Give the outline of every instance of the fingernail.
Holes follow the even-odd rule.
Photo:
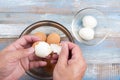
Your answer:
[[[33,47],[29,47],[31,48],[28,48],[28,53],[33,53],[34,52],[34,48]]]
[[[63,48],[66,48],[67,46],[66,42],[65,44],[64,42],[62,45]]]

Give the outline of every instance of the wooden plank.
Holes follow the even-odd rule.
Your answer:
[[[7,38],[4,38],[0,39],[0,50],[4,49],[5,47],[9,45],[16,40],[15,38],[9,39],[11,38],[5,39]]]
[[[96,64],[101,63],[99,64],[112,63],[120,63],[120,54],[119,56],[120,48],[120,41],[119,43],[120,39],[120,38],[114,38],[116,39],[110,38],[112,39],[107,39],[102,43],[100,45],[94,46],[88,46],[81,43],[76,42],[78,41],[75,42],[79,45],[83,52],[83,56],[84,56],[87,62],[88,63],[92,63]],[[6,47],[6,46],[10,44],[17,39],[15,38],[11,39],[13,38],[4,38],[6,39],[1,38],[0,41],[0,50],[1,50]]]
[[[4,37],[2,38],[9,37],[15,37],[19,36],[24,29],[31,24],[37,21],[46,20],[51,20],[56,21],[63,25],[72,33],[71,28],[72,21],[73,19],[73,15],[66,15],[50,14],[38,14],[22,13],[0,13],[0,37]],[[104,35],[107,30],[108,32],[110,28],[110,31],[111,29],[109,37],[120,37],[120,30],[119,28],[120,24],[119,20],[120,22],[120,16],[118,16],[118,14],[116,15],[111,15],[107,17],[109,17],[108,19],[108,23],[103,23],[103,25],[109,24],[108,25],[108,26],[104,28],[105,27],[102,27],[98,28],[97,35],[98,36]],[[101,20],[102,22],[102,19]]]
[[[84,77],[83,80],[119,80],[120,79],[119,75],[120,77],[120,64],[88,64],[88,67]],[[35,80],[37,79],[33,78],[30,76],[26,74],[23,76],[22,76],[20,80]]]
[[[50,13],[65,14],[71,14],[79,10],[80,9],[87,7],[91,7],[100,8],[102,9],[103,8],[106,13],[106,8],[108,13],[108,11],[118,12],[119,11],[120,13],[119,7],[120,9],[119,3],[120,5],[120,1],[118,0],[96,0],[98,1],[94,0],[86,0],[82,1],[76,0],[68,0],[70,1],[62,0],[53,0],[55,1],[51,0],[19,0],[21,1],[15,0],[11,0],[13,1],[7,0],[1,0],[0,3],[1,3],[0,8],[1,6],[0,11],[1,12],[22,12],[37,13]]]
[[[78,11],[81,9],[88,7],[93,7],[98,9],[102,11],[108,18],[108,22],[110,25],[106,28],[112,30],[110,33],[109,37],[102,43],[100,45],[94,46],[88,46],[83,44],[76,41],[76,42],[81,48],[83,52],[83,56],[84,56],[88,64],[88,68],[86,74],[84,78],[84,80],[119,80],[120,73],[120,64],[119,66],[120,60],[120,54],[119,56],[120,48],[120,27],[119,29],[120,23],[120,0],[68,0],[22,0],[0,0],[0,46],[0,50],[1,50],[11,43],[16,40],[23,30],[29,25],[37,21],[49,19],[47,20],[53,20],[58,22],[62,24],[72,33],[71,31],[71,27],[70,27],[75,14]],[[105,28],[101,28],[101,30],[97,34],[99,38],[104,34],[105,30]],[[34,79],[30,77],[27,75],[26,75],[20,80],[34,80]]]
[[[120,74],[119,72],[120,70],[120,64],[88,64],[88,68],[86,72],[85,76],[83,80],[119,80],[120,76],[119,78]]]
[[[110,29],[108,28],[112,29],[111,33],[110,33],[109,37],[120,37],[120,33],[119,35],[120,29],[119,30],[120,22],[119,24],[120,19],[119,12],[120,12],[119,5],[120,1],[113,0],[109,1],[98,0],[97,2],[93,0],[91,1],[87,0],[83,1],[75,0],[70,0],[69,3],[70,4],[63,5],[68,1],[61,0],[63,1],[55,0],[54,2],[50,0],[49,1],[45,1],[41,0],[40,1],[36,0],[28,0],[30,1],[24,0],[24,4],[23,5],[23,0],[19,1],[16,0],[12,1],[6,0],[8,1],[1,0],[0,3],[1,4],[0,7],[1,12],[0,15],[0,23],[3,25],[0,25],[0,33],[0,37],[15,37],[19,36],[22,31],[29,25],[37,21],[49,19],[47,20],[53,20],[58,22],[62,24],[67,28],[68,28],[71,33],[71,28],[70,28],[74,15],[78,10],[83,8],[86,7],[94,7],[99,9],[103,11],[106,15],[107,18],[108,16],[108,23],[112,23],[106,28]],[[106,29],[102,28],[98,35],[100,35],[98,36],[105,34],[102,32],[106,32],[104,30]],[[58,3],[59,3],[59,5],[55,4]],[[113,5],[113,3],[115,4],[117,5]],[[59,10],[59,12],[55,12]],[[88,5],[92,4],[91,5],[91,6]],[[45,8],[47,9],[44,9]],[[45,10],[47,11],[44,11]],[[71,11],[68,11],[69,10]],[[49,12],[50,11],[52,12]],[[63,14],[60,14],[61,13]]]

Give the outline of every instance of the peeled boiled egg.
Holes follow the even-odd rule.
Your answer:
[[[95,17],[91,16],[84,16],[82,20],[82,22],[83,26],[89,28],[93,28],[97,26],[97,21]]]
[[[57,44],[50,44],[51,50],[52,48],[53,53],[57,53],[59,55],[61,51],[62,48],[63,47]]]
[[[48,43],[44,42],[40,42],[42,41],[38,42],[37,42],[34,48],[35,48],[35,52],[36,56],[44,58],[48,56],[50,54],[51,54],[52,51],[50,45]],[[34,44],[35,44],[35,43],[34,42]]]
[[[44,58],[53,52],[54,53],[58,54],[59,55],[61,51],[62,46],[61,46],[57,44],[51,44],[49,45],[48,43],[41,41],[37,41],[39,42],[36,42],[31,46],[34,47],[35,51],[35,54],[36,56]]]
[[[48,35],[47,39],[47,43],[52,44],[59,44],[60,42],[60,35],[56,33],[52,33]]]
[[[41,41],[46,41],[46,34],[42,32],[36,32],[34,35],[40,38]]]
[[[81,28],[79,32],[80,37],[85,40],[90,40],[94,39],[94,30],[90,28]]]

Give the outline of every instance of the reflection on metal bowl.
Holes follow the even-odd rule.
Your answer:
[[[60,34],[61,40],[62,41],[67,41],[74,42],[74,40],[70,32],[62,25],[56,22],[48,20],[43,20],[45,21],[41,21],[34,23],[26,28],[21,34],[20,37],[27,34],[34,34],[34,33],[39,31],[43,32],[47,34],[54,32]],[[47,60],[48,64],[46,67],[42,67],[31,69],[28,71],[26,73],[35,78],[45,80],[47,80],[50,79],[48,80],[52,79],[53,74],[53,70],[55,65],[51,64],[53,65],[51,65],[49,60]]]

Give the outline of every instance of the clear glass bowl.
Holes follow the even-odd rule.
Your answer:
[[[78,12],[77,13],[74,17],[73,22],[72,20],[72,25],[71,26],[73,35],[77,41],[78,41],[87,45],[93,46],[91,45],[97,45],[104,41],[108,36],[110,32],[110,31],[107,19],[105,15],[100,11],[98,9],[92,8],[86,8],[84,9],[83,9]],[[97,21],[98,24],[97,25],[94,29],[95,33],[95,35],[93,40],[89,40],[89,41],[82,39],[79,35],[79,31],[82,27],[83,29],[82,20],[84,16],[89,16],[87,15],[95,17]]]
[[[53,33],[54,32],[59,34],[61,38],[61,41],[67,41],[74,42],[74,40],[70,32],[62,25],[56,22],[48,20],[43,20],[45,21],[41,21],[34,23],[26,28],[21,34],[20,37],[27,34],[34,34],[36,32],[43,32],[47,34]],[[31,69],[28,71],[26,73],[31,76],[40,80],[52,80],[53,73],[54,65],[49,65],[46,67],[42,67]]]

